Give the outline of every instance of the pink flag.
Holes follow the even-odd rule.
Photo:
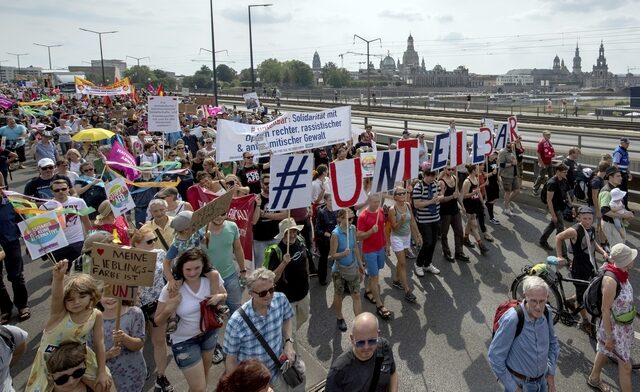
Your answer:
[[[11,108],[14,104],[15,102],[12,100],[8,98],[4,97],[0,97],[0,108],[7,109]]]
[[[133,180],[138,177],[139,171],[132,168],[136,167],[136,160],[126,148],[121,145],[118,141],[114,141],[110,152],[107,158],[108,161],[122,163],[120,164],[112,164],[113,168],[123,171],[128,180]]]
[[[156,95],[156,90],[153,85],[154,84],[149,83],[147,87],[148,93],[149,91],[152,95]]]

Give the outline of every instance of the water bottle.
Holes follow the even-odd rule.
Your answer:
[[[546,262],[549,265],[556,266],[559,264],[558,259],[556,256],[552,256],[552,255],[547,257]]]

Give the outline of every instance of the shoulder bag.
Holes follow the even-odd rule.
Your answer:
[[[301,384],[305,381],[304,367],[297,354],[294,362],[286,371],[282,372],[283,379],[288,386],[294,388]],[[281,369],[283,364],[278,358],[269,345],[250,319],[242,307],[239,307],[238,311],[256,338],[261,344],[274,363]]]
[[[208,304],[209,298],[206,298],[200,302],[200,311],[201,315],[200,322],[200,330],[204,333],[212,331],[220,328],[223,326],[223,322],[222,318],[217,306],[213,306]]]

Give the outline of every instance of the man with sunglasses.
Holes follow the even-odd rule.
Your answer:
[[[65,226],[63,230],[68,241],[69,245],[52,252],[56,260],[69,260],[68,269],[73,263],[72,261],[81,256],[84,240],[88,232],[91,228],[91,224],[88,215],[79,215],[78,212],[87,208],[86,202],[81,198],[69,196],[70,188],[66,182],[60,178],[51,182],[50,187],[54,195],[54,199],[42,205],[39,209],[48,210],[54,210],[61,207],[64,209]]]
[[[251,299],[240,306],[278,358],[284,355],[292,364],[295,360],[296,356],[292,331],[293,310],[285,295],[275,291],[275,273],[265,268],[257,268],[247,279],[248,291]],[[224,336],[223,350],[226,355],[225,362],[225,373],[230,373],[237,367],[239,362],[252,358],[260,361],[269,369],[272,375],[270,385],[274,391],[292,391],[283,380],[279,364],[274,363],[270,356],[248,326],[239,311],[235,311],[228,321]],[[304,382],[293,391],[304,391]]]
[[[328,373],[325,392],[341,392],[345,391],[354,392],[379,391],[398,392],[398,375],[392,350],[387,340],[379,336],[378,323],[376,316],[368,312],[363,312],[355,318],[350,336],[351,350],[343,353],[332,363]],[[375,382],[375,386],[370,385]]]
[[[66,181],[70,190],[71,195],[75,194],[75,191],[73,191],[70,179],[64,175],[54,174],[55,162],[49,158],[44,158],[38,161],[38,167],[39,175],[25,184],[24,195],[44,199],[53,199],[54,195],[49,185],[55,180],[60,179]]]

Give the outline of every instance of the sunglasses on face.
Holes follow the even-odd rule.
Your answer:
[[[245,156],[244,159],[253,159],[253,156]]]
[[[60,386],[66,384],[69,380],[70,378],[79,379],[85,374],[86,370],[86,368],[79,368],[74,371],[74,372],[70,374],[66,374],[54,379],[55,384]]]
[[[86,168],[88,169],[84,169],[83,172],[91,172],[95,170],[92,168]]]
[[[186,149],[184,148],[177,148],[177,150],[178,150],[182,151]]]
[[[252,292],[262,298],[266,297],[269,294],[273,294],[275,290],[275,287],[270,287],[272,288],[263,291],[257,292],[252,290]]]
[[[54,166],[48,166],[44,167],[41,167],[41,170],[53,170],[54,168]]]
[[[394,196],[402,196],[406,195],[406,192],[399,192],[394,194],[396,195]]]
[[[155,243],[156,242],[158,238],[156,237],[154,237],[154,238],[146,240],[145,242],[147,245],[151,245]]]
[[[378,342],[378,338],[374,338],[372,339],[360,340],[356,340],[355,343],[356,348],[360,348],[360,349],[365,347],[365,345],[369,347],[376,346]]]
[[[59,188],[57,189],[53,189],[53,192],[56,193],[63,192],[68,190],[68,188]]]

